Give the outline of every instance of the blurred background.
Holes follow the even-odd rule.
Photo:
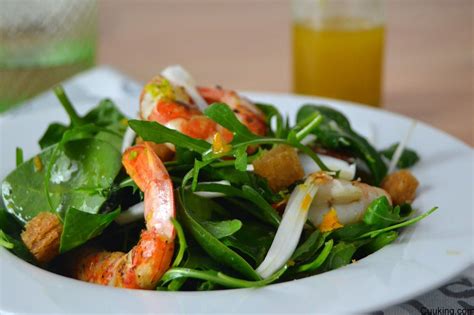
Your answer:
[[[292,52],[292,14],[290,1],[284,0],[204,0],[200,1],[128,0],[98,0],[96,10],[89,8],[89,15],[97,14],[97,31],[97,50],[91,56],[96,65],[106,64],[114,67],[137,80],[145,82],[169,64],[180,63],[189,70],[201,84],[219,84],[233,89],[244,90],[284,92],[294,92]],[[385,51],[383,65],[381,104],[386,109],[407,115],[438,127],[474,146],[473,135],[474,116],[473,109],[473,18],[474,2],[470,0],[386,0],[385,5]],[[1,69],[1,53],[0,55],[0,94],[5,87],[5,71]],[[6,36],[0,37],[0,48]]]

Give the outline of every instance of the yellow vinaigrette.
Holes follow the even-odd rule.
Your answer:
[[[326,213],[323,217],[322,223],[320,224],[319,229],[322,232],[329,232],[336,229],[342,228],[343,226],[339,221],[336,210],[332,207],[329,212]]]
[[[220,154],[229,152],[231,150],[232,146],[226,143],[225,142],[221,134],[222,133],[216,132],[213,137],[212,146],[212,150],[214,154]]]

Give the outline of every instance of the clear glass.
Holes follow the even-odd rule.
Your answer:
[[[90,67],[94,64],[97,38],[97,4],[95,0],[0,0],[0,114],[20,102],[48,88],[74,74]]]
[[[381,106],[381,94],[385,30],[384,23],[384,5],[382,0],[294,0],[292,4],[293,24],[293,88],[296,93],[316,95],[353,101],[374,106]]]

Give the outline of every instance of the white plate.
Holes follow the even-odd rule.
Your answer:
[[[250,312],[254,313],[341,312],[361,312],[375,310],[404,301],[440,285],[468,267],[473,261],[473,226],[472,222],[473,200],[473,149],[456,139],[423,123],[419,123],[409,144],[419,152],[422,161],[412,169],[421,184],[414,206],[427,212],[433,205],[441,208],[434,214],[414,226],[405,229],[396,242],[360,261],[342,268],[319,275],[295,281],[254,289],[225,290],[212,292],[161,292],[119,289],[90,284],[56,275],[33,266],[17,258],[0,247],[1,278],[0,291],[0,310],[4,312],[22,312],[61,313],[69,312],[162,313],[219,313]],[[251,99],[274,104],[293,118],[299,105],[308,102],[328,104],[344,112],[350,119],[355,129],[366,130],[374,128],[377,147],[382,148],[400,140],[410,125],[410,119],[388,112],[339,101],[282,94],[246,93]],[[38,149],[36,142],[48,124],[54,120],[65,120],[65,115],[57,104],[47,106],[32,106],[0,118],[0,149],[2,161],[0,168],[1,179],[14,167],[14,148],[19,145],[24,148],[27,156],[33,155]],[[136,109],[129,102],[121,102],[121,108],[132,117]],[[89,107],[83,104],[77,104],[82,113]],[[49,102],[55,102],[50,94]],[[71,96],[74,103],[74,92]]]

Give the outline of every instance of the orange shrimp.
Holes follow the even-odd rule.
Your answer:
[[[201,139],[212,142],[214,135],[219,132],[226,143],[231,142],[233,137],[232,133],[202,114],[202,113],[182,87],[173,85],[167,80],[160,76],[156,76],[144,88],[140,97],[140,114],[142,119],[155,121],[169,128],[177,130],[191,137]],[[266,131],[266,126],[263,114],[250,102],[240,97],[233,91],[229,91],[218,88],[198,88],[198,91],[208,103],[219,102],[227,103],[236,114],[240,121],[256,134],[261,135],[265,135]]]
[[[142,231],[138,244],[127,253],[119,252],[90,252],[79,259],[73,272],[73,276],[77,279],[94,283],[119,287],[141,289],[153,289],[162,276],[166,272],[170,265],[174,250],[175,229],[170,219],[175,216],[175,207],[172,182],[165,167],[149,145],[145,143],[130,148],[125,151],[122,158],[122,162],[127,172],[137,185],[144,193],[144,201],[146,230]]]
[[[234,112],[243,125],[248,127],[250,131],[257,135],[263,136],[266,134],[267,128],[264,115],[252,102],[245,98],[239,96],[235,91],[222,89],[219,85],[213,88],[209,87],[198,87],[199,94],[210,104],[216,102],[226,103]]]

